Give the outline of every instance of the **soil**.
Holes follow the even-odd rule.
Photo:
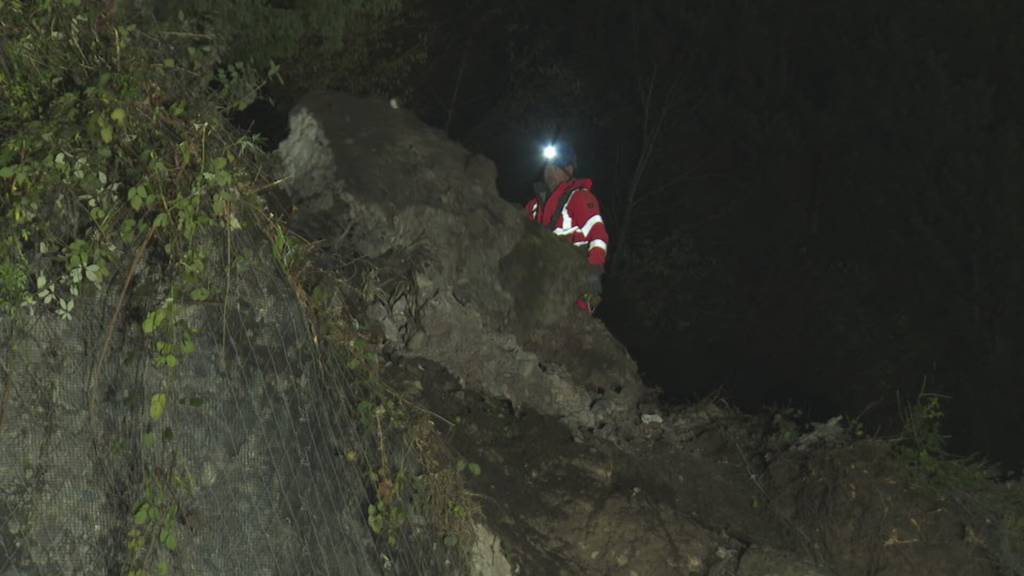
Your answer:
[[[392,368],[391,378],[422,381],[424,406],[455,425],[437,423],[460,458],[480,466],[479,477],[467,472],[468,488],[478,496],[488,526],[501,538],[503,550],[519,574],[623,574],[627,575],[690,574],[800,574],[933,576],[937,574],[986,576],[999,574],[983,537],[985,526],[971,526],[956,505],[907,484],[898,474],[887,442],[859,441],[794,450],[780,443],[778,428],[770,418],[747,416],[716,405],[695,406],[650,425],[648,434],[624,450],[595,438],[579,440],[558,420],[464,388],[441,368],[424,361],[408,361]]]

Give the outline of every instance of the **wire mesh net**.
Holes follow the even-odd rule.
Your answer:
[[[216,248],[223,274],[208,301],[175,304],[179,321],[147,336],[140,327],[145,314],[166,299],[157,276],[145,266],[133,272],[132,287],[126,300],[119,299],[120,286],[80,302],[70,322],[47,314],[0,316],[0,576],[47,574],[441,574],[456,573],[457,563],[423,519],[412,515],[395,530],[386,517],[403,504],[395,501],[385,512],[376,485],[381,468],[415,467],[412,446],[387,437],[360,413],[361,384],[351,368],[351,359],[319,338],[292,286],[275,264],[262,237],[236,234],[232,241]],[[153,346],[164,337],[190,341],[196,351],[158,367]],[[385,441],[394,444],[385,456]]]

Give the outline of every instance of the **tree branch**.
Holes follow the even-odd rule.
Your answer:
[[[468,60],[469,48],[471,44],[472,38],[470,38],[464,47],[456,80],[448,107],[448,112],[444,130],[446,134],[450,136],[450,129],[458,96],[461,86]]]

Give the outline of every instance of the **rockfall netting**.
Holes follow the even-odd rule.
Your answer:
[[[445,547],[423,519],[412,513],[396,531],[383,515],[394,511],[369,508],[379,500],[374,469],[382,464],[411,473],[416,458],[408,445],[388,438],[359,412],[360,385],[345,354],[330,348],[320,339],[292,285],[274,262],[268,243],[259,235],[236,233],[212,243],[210,251],[221,275],[206,301],[174,304],[181,322],[146,335],[142,327],[145,316],[168,297],[151,261],[138,268],[123,303],[120,294],[126,270],[106,293],[80,298],[70,322],[42,312],[0,318],[0,576],[147,574],[229,575],[284,575],[435,574],[459,572],[454,548]],[[163,367],[154,362],[154,339],[190,337],[196,350]]]

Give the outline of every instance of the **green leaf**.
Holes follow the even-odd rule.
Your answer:
[[[155,331],[158,326],[157,321],[157,315],[155,311],[149,313],[144,320],[142,326],[144,334],[150,334]]]
[[[149,432],[144,434],[142,438],[142,444],[145,449],[150,449],[154,447],[156,442],[156,438],[153,433]]]
[[[176,356],[172,354],[167,354],[164,358],[166,365],[171,368],[177,366],[178,362]]]
[[[164,226],[168,223],[169,219],[167,213],[161,213],[156,216],[152,225],[157,228]]]
[[[190,294],[191,299],[195,301],[205,301],[209,296],[209,292],[204,288],[195,288]]]
[[[280,257],[283,252],[283,249],[285,245],[285,237],[283,233],[279,233],[279,234],[275,236],[273,246],[275,255]]]
[[[14,176],[16,172],[16,166],[6,166],[0,169],[0,178],[8,179]]]
[[[267,79],[276,79],[283,83],[280,74],[280,66],[272,60],[269,63],[269,67],[267,73]]]
[[[103,142],[109,144],[113,139],[113,132],[112,128],[108,127],[103,127],[100,132],[101,138]]]
[[[167,402],[167,396],[163,392],[152,395],[150,407],[150,415],[152,420],[156,421],[160,419],[164,412]]]
[[[134,515],[133,521],[136,525],[140,525],[145,524],[148,518],[148,513],[149,505],[144,503],[137,511]]]
[[[218,157],[213,160],[212,165],[215,170],[222,170],[226,167],[227,163],[226,158],[222,157]]]
[[[129,202],[133,210],[137,212],[143,208],[146,196],[144,187],[140,186],[136,187],[129,188],[128,194]]]
[[[214,214],[220,216],[225,214],[228,200],[228,196],[223,192],[219,192],[214,195],[213,204],[213,208]]]
[[[168,550],[172,552],[176,550],[177,546],[177,542],[176,537],[173,532],[170,532],[167,537],[166,541],[164,543]]]
[[[165,575],[169,573],[169,566],[166,560],[162,560],[158,563],[157,570],[159,575]]]
[[[476,463],[468,463],[467,468],[472,475],[477,476],[481,476],[481,467]]]
[[[111,119],[117,122],[123,122],[126,116],[125,110],[121,108],[116,108],[118,109],[113,110],[110,115]]]
[[[369,516],[369,524],[372,530],[375,534],[379,534],[382,532],[384,524],[384,519],[383,515],[377,514]]]
[[[135,232],[136,220],[129,218],[122,223],[120,233],[122,240],[129,243],[135,238]]]

